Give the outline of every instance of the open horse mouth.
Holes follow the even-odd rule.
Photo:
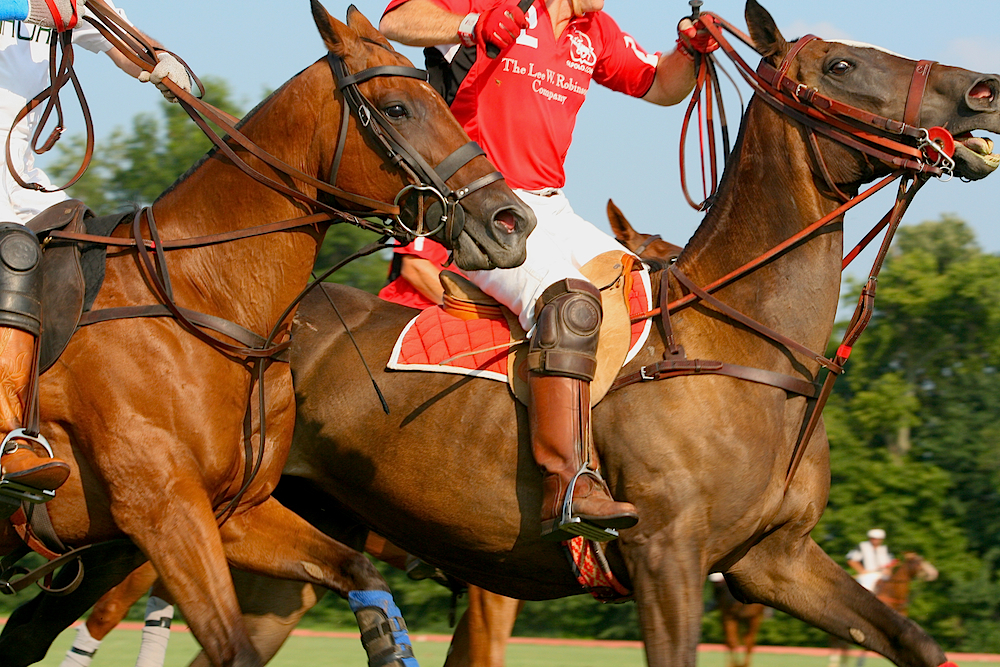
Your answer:
[[[993,153],[994,145],[993,140],[985,137],[976,137],[970,131],[955,136],[956,144],[955,158],[956,164],[956,175],[969,180],[979,180],[989,175],[1000,166],[1000,154]]]
[[[960,127],[966,123],[959,123],[952,130],[956,144],[954,159],[956,163],[955,175],[970,180],[979,180],[989,175],[1000,166],[1000,154],[993,153],[995,143],[991,138],[973,136],[972,131],[981,130],[993,133],[1000,133],[1000,107],[997,100],[1000,95],[1000,80],[995,76],[984,76],[970,86],[965,95],[965,107],[974,114],[968,118],[968,126]]]

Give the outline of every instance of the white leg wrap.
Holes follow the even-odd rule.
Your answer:
[[[67,653],[60,667],[88,667],[91,663],[93,657],[102,642],[93,638],[90,634],[86,624],[82,624],[78,630],[77,635],[70,650]]]
[[[145,618],[145,626],[142,633],[142,641],[138,657],[136,661],[136,667],[163,667],[170,633],[170,626],[174,613],[174,607],[158,597],[150,596],[147,604]]]

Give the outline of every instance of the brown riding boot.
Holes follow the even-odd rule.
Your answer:
[[[636,509],[631,503],[615,501],[598,472],[590,467],[592,455],[592,440],[590,424],[590,396],[589,383],[572,378],[531,374],[529,378],[530,395],[529,422],[532,438],[532,450],[536,461],[543,470],[542,537],[554,540],[566,540],[578,535],[599,541],[608,541],[618,536],[616,530],[634,526],[639,521]],[[572,499],[567,504],[567,491],[572,487]]]
[[[638,521],[636,509],[631,503],[615,501],[592,462],[594,458],[590,417],[590,384],[595,374],[597,342],[602,316],[600,294],[596,287],[583,280],[567,279],[548,287],[539,299],[536,330],[530,342],[528,365],[529,402],[528,409],[533,454],[543,473],[542,536],[547,539],[566,540],[578,535],[597,541],[610,541],[618,536],[617,529],[634,526]]]
[[[14,328],[0,327],[0,431],[8,434],[21,427],[24,410],[23,402],[32,370],[34,355],[35,337],[30,333]],[[63,461],[51,457],[31,439],[15,437],[8,441],[4,450],[0,455],[0,480],[13,482],[44,491],[52,491],[62,485],[70,475],[70,466]]]

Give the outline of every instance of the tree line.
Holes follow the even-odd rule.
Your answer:
[[[913,584],[910,615],[949,651],[1000,652],[1000,423],[1000,255],[982,252],[966,222],[949,216],[901,228],[880,277],[874,317],[855,349],[824,414],[831,450],[832,486],[828,509],[813,534],[816,540],[839,564],[871,527],[885,528],[892,552],[916,551],[940,571],[937,581]],[[91,169],[70,192],[102,214],[150,203],[211,146],[178,106],[164,103],[158,114],[141,114],[99,143]],[[634,604],[602,605],[582,596],[527,605],[515,628],[516,634],[640,639]],[[448,632],[452,593],[435,583],[409,581],[404,574],[383,568],[413,631]],[[773,644],[826,645],[826,634],[779,613],[763,624],[760,641]],[[326,268],[373,239],[370,233],[342,224],[329,232],[316,264]],[[332,279],[376,292],[386,280],[387,257],[377,254],[355,263]],[[341,600],[329,595],[305,620],[316,625],[354,627],[353,616]],[[83,141],[71,137],[62,144],[58,158],[48,168],[55,181],[73,174],[79,164]],[[207,100],[237,116],[241,113],[224,81],[206,79]],[[722,641],[717,612],[704,616],[704,641]],[[849,283],[845,303],[855,303],[861,285]],[[846,323],[839,324],[830,345],[839,343]]]

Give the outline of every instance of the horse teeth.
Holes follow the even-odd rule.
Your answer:
[[[982,156],[987,156],[991,154],[994,146],[993,141],[989,138],[969,136],[970,137],[961,141],[964,146],[970,150]]]

